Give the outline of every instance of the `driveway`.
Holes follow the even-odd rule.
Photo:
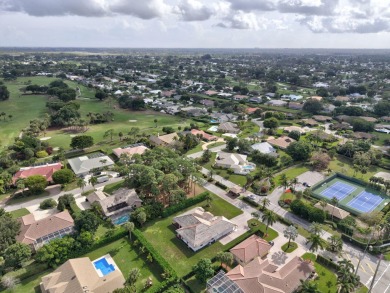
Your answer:
[[[244,213],[240,215],[230,220],[230,221],[236,225],[237,225],[237,229],[228,235],[218,241],[223,245],[225,245],[243,234],[248,231],[249,231],[249,228],[247,224],[247,221],[251,219],[251,215],[247,213]]]

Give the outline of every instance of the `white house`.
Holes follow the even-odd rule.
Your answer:
[[[261,153],[265,154],[276,153],[276,149],[271,145],[267,142],[261,142],[263,143],[258,143],[254,144],[251,146],[253,150],[256,150],[260,152]]]

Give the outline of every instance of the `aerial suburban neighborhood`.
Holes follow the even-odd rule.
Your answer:
[[[180,293],[188,292],[229,293],[390,292],[390,56],[387,51],[319,50],[300,52],[292,50],[164,49],[91,49],[84,52],[64,48],[60,51],[28,48],[21,50],[4,49],[0,54],[0,291],[59,293],[115,292]]]

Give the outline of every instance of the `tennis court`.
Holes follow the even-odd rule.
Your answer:
[[[368,213],[373,211],[384,199],[381,197],[366,191],[363,191],[356,197],[346,204],[349,206],[354,209],[358,210],[364,213]]]
[[[356,190],[356,187],[350,185],[343,182],[337,181],[337,182],[333,184],[320,193],[328,199],[336,198],[340,201],[346,197],[350,194],[355,190]]]
[[[312,187],[313,195],[318,198],[323,199],[329,202],[334,198],[338,198],[338,202],[337,206],[353,214],[358,215],[375,211],[380,211],[390,202],[390,198],[376,190],[367,187],[357,179],[348,177],[341,174],[335,174],[318,183]]]

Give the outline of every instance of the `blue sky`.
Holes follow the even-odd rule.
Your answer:
[[[342,48],[390,48],[390,0],[0,0],[0,46],[103,47],[162,47],[201,48]]]

